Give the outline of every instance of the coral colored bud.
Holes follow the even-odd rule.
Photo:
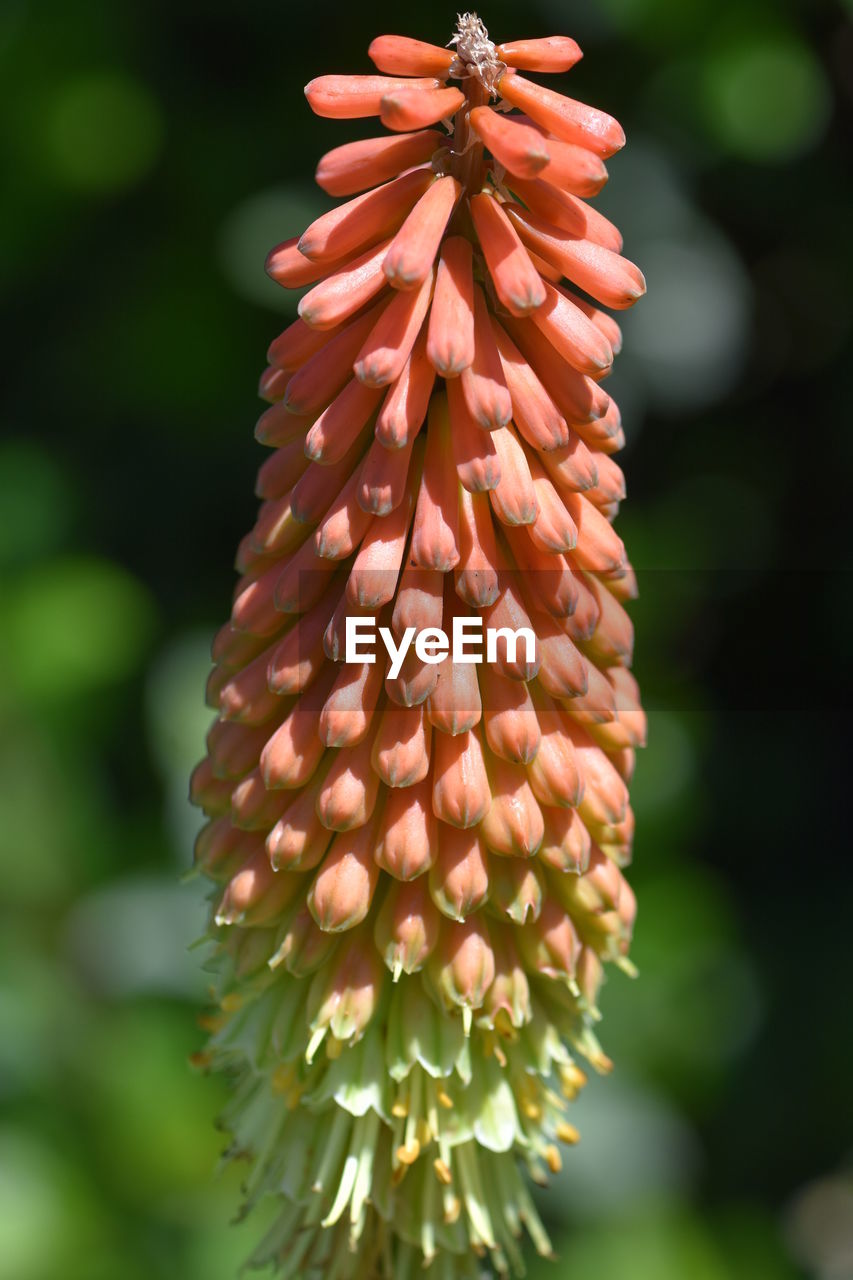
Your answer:
[[[488,897],[490,881],[485,852],[480,836],[473,829],[461,830],[440,822],[438,828],[438,853],[429,874],[429,886],[432,899],[443,914],[455,920],[463,920],[481,907]]]
[[[605,675],[592,663],[585,660],[584,665],[587,687],[586,693],[567,700],[564,705],[567,713],[578,723],[586,725],[593,739],[606,747],[617,741],[621,743],[627,735],[617,721],[616,699],[613,688]]]
[[[372,767],[377,777],[389,787],[409,787],[425,779],[429,770],[430,758],[430,726],[424,714],[423,706],[401,707],[389,703],[384,710],[378,732],[372,747]]]
[[[533,1014],[529,985],[520,957],[508,930],[493,929],[492,935],[495,958],[495,977],[488,989],[482,1008],[476,1019],[477,1026],[492,1028],[511,1039],[511,1030],[520,1028],[531,1021]]]
[[[476,826],[487,814],[491,803],[491,794],[484,762],[480,737],[477,730],[471,730],[453,737],[436,731],[433,740],[433,808],[439,819],[455,827],[466,828]]]
[[[328,273],[330,267],[310,260],[298,250],[298,237],[293,237],[274,247],[267,256],[265,263],[265,270],[272,279],[286,288],[297,288],[316,281]]]
[[[513,73],[509,73],[501,79],[500,91],[505,100],[524,112],[539,124],[566,142],[587,148],[606,159],[625,144],[625,134],[616,121],[605,113],[584,105]]]
[[[498,202],[490,194],[477,194],[470,199],[471,213],[490,274],[500,301],[514,315],[525,315],[542,304],[545,298],[544,286],[517,233]]]
[[[274,954],[269,960],[270,968],[275,969],[282,964],[294,977],[304,977],[316,971],[322,964],[326,964],[338,944],[336,936],[319,930],[307,906],[303,905],[292,919]]]
[[[554,188],[579,197],[593,197],[602,189],[608,178],[607,169],[599,157],[584,147],[548,138],[549,163],[541,170],[541,179]]]
[[[266,832],[279,818],[287,806],[287,800],[281,793],[269,792],[264,785],[260,769],[255,769],[237,784],[231,795],[231,818],[234,825],[246,830]]]
[[[491,436],[498,459],[499,473],[498,483],[490,491],[490,501],[495,514],[503,524],[511,527],[533,524],[538,516],[538,504],[531,474],[523,449],[511,425],[494,431]]]
[[[534,863],[510,857],[492,859],[490,863],[490,900],[495,908],[505,913],[514,923],[522,925],[529,919],[535,921],[541,912],[544,892],[542,878]]]
[[[385,689],[390,700],[400,707],[415,707],[425,703],[435,689],[438,679],[438,668],[433,664],[427,664],[418,657],[415,648],[411,647],[403,660],[402,666],[397,677],[386,676]]]
[[[567,618],[574,614],[577,605],[578,591],[572,566],[568,558],[560,553],[545,552],[531,539],[528,525],[508,526],[505,537],[516,566],[523,573],[532,612],[536,612],[535,605],[539,606],[558,619]]]
[[[519,432],[528,443],[547,454],[568,444],[570,438],[566,420],[537,375],[504,329],[493,320],[492,327],[505,380],[511,396],[514,422]],[[528,325],[518,327],[527,335],[535,326]]]
[[[260,764],[266,786],[271,789],[296,787],[307,783],[314,773],[323,753],[323,746],[316,732],[316,726],[319,708],[331,685],[331,672],[322,678],[322,684],[312,686],[311,696],[303,695],[269,739],[261,751]]]
[[[364,826],[374,811],[379,790],[380,778],[371,763],[372,740],[369,735],[347,752],[340,752],[331,765],[318,794],[316,804],[317,813],[324,827],[334,831],[347,831]]]
[[[320,116],[338,119],[348,119],[379,115],[383,96],[397,89],[413,85],[412,80],[376,75],[325,75],[312,80],[305,88],[305,95],[314,113]],[[413,83],[426,88],[438,87],[438,82],[432,78],[424,78]]]
[[[353,361],[365,339],[378,321],[387,306],[387,299],[383,299],[372,308],[345,325],[313,356],[293,374],[286,385],[285,404],[289,412],[302,415],[314,414],[326,408],[351,378]]]
[[[538,508],[536,520],[528,529],[529,537],[539,550],[555,554],[573,550],[577,544],[578,532],[577,527],[556,487],[545,471],[537,457],[527,455]]]
[[[320,466],[313,468],[295,484],[291,497],[291,505],[296,518],[305,523],[315,523],[328,507],[329,496],[352,476],[353,464],[362,455],[365,439],[364,428],[375,411],[383,393],[352,378],[320,414],[306,434],[303,447],[305,455]]]
[[[542,735],[539,749],[534,760],[526,767],[533,792],[543,804],[573,807],[577,805],[583,793],[583,780],[573,742],[566,732],[566,717],[542,689],[536,687],[533,696]]]
[[[435,371],[426,355],[427,330],[422,329],[400,373],[387,392],[376,421],[375,432],[377,440],[388,449],[401,449],[414,439],[424,420],[435,379]]]
[[[523,681],[508,679],[499,673],[490,664],[485,664],[480,674],[483,700],[485,736],[489,747],[499,758],[515,763],[526,763],[533,759],[539,746],[541,735],[536,714],[527,685]]]
[[[322,655],[319,649],[326,617],[340,591],[340,584],[333,580],[316,605],[293,623],[271,653],[266,670],[267,686],[278,696],[299,693],[319,674],[322,664]]]
[[[534,631],[530,617],[525,608],[519,583],[520,574],[507,575],[500,574],[500,592],[494,604],[483,613],[485,627],[495,632],[495,669],[502,675],[527,682],[533,680],[539,672],[541,661],[539,637]],[[528,638],[532,634],[535,643],[529,644]]]
[[[368,913],[378,877],[378,868],[372,857],[372,846],[375,833],[375,823],[369,823],[352,831],[342,832],[336,836],[309,890],[308,903],[312,914],[319,927],[326,932],[338,932],[350,929],[363,920]]]
[[[459,561],[455,574],[456,594],[472,608],[486,608],[495,602],[499,593],[496,544],[487,497],[483,494],[474,494],[462,488],[459,494]]]
[[[450,431],[459,482],[468,491],[474,493],[487,492],[497,488],[501,480],[501,466],[496,446],[491,434],[482,430],[469,412],[459,380],[453,379],[447,383],[447,406],[450,418]]]
[[[289,498],[289,491],[305,471],[309,460],[305,458],[302,442],[299,438],[292,440],[269,456],[259,469],[256,479],[255,493],[257,497],[268,500]]]
[[[444,605],[443,600],[443,576],[439,570],[417,567],[411,560],[402,573],[392,617],[392,627],[396,636],[401,637],[406,629],[412,627],[417,631],[433,627],[438,628],[442,626]]]
[[[383,241],[377,246],[368,249],[344,268],[331,274],[304,295],[298,306],[299,317],[314,329],[328,330],[346,321],[375,296],[387,283],[382,266],[389,241]]]
[[[479,667],[471,662],[457,661],[449,654],[438,666],[438,682],[428,701],[427,708],[430,723],[440,731],[453,736],[474,728],[481,720],[482,708],[477,672]],[[457,618],[465,619],[470,616],[461,608],[461,602],[449,580],[445,588],[445,602],[443,622],[449,634],[453,634]],[[474,654],[473,646],[469,646]]]
[[[426,878],[422,876],[410,882],[394,884],[390,888],[377,918],[374,935],[376,945],[387,967],[397,979],[401,973],[412,974],[423,967],[436,944],[440,925],[440,917],[427,891]]]
[[[267,835],[266,846],[271,865],[275,869],[289,869],[308,870],[317,865],[322,858],[332,839],[331,834],[324,829],[316,813],[316,797],[324,775],[322,768],[308,786],[292,797],[286,793],[289,802],[283,813]]]
[[[339,948],[329,969],[323,968],[315,975],[308,993],[307,1008],[310,1029],[314,1031],[328,1027],[337,1039],[347,1042],[355,1041],[362,1035],[375,1011],[383,979],[381,963],[369,937],[359,933],[347,945]]]
[[[370,513],[364,511],[357,501],[358,477],[354,474],[328,509],[312,540],[316,556],[324,560],[339,561],[348,558],[360,544],[370,526],[372,518]]]
[[[501,341],[502,356],[508,363],[508,379],[513,389],[516,420],[526,440],[534,447],[544,448],[541,461],[550,471],[566,453],[573,454],[578,433],[587,440],[586,424],[593,423],[597,438],[611,435],[610,423],[602,423],[611,402],[605,391],[564,361],[536,324],[518,322],[507,316],[504,321],[505,332]],[[594,462],[584,447],[582,462],[564,474],[569,487],[588,488],[597,478]],[[534,363],[537,373],[533,376],[528,363]]]
[[[459,562],[458,482],[450,457],[450,432],[445,397],[435,397],[430,404],[424,469],[415,513],[410,552],[412,564],[445,573]]]
[[[569,698],[584,694],[587,689],[586,667],[580,652],[567,633],[566,629],[542,612],[535,615],[538,649],[541,656],[539,675],[542,689],[553,698]]]
[[[251,770],[269,734],[269,726],[253,728],[220,720],[211,727],[206,740],[214,776],[223,779],[239,779]]]
[[[441,251],[429,321],[427,343],[427,356],[436,371],[446,378],[453,378],[475,361],[474,287],[472,269],[472,252],[470,242],[456,235],[445,240]]]
[[[464,96],[459,89],[410,86],[403,86],[391,90],[382,97],[380,104],[380,119],[386,127],[402,132],[422,129],[452,116],[465,102]]]
[[[412,515],[411,484],[404,501],[397,500],[394,492],[396,477],[391,474],[386,509],[377,514],[392,518],[373,521],[368,527],[348,578],[346,593],[348,599],[362,608],[368,607],[375,609],[389,602],[394,596]],[[363,489],[357,495],[361,507],[364,511],[367,505],[362,501]],[[365,485],[365,471],[362,467],[360,486]],[[370,448],[387,453],[375,444]],[[405,471],[401,481],[406,484],[407,476]]]
[[[496,757],[489,762],[489,774],[492,797],[491,806],[481,825],[483,837],[490,850],[509,859],[528,858],[536,853],[543,838],[544,832],[542,813],[523,767]]]
[[[512,175],[533,180],[548,164],[550,159],[549,144],[540,132],[534,128],[497,113],[488,107],[477,107],[470,114],[471,124],[495,157]]]
[[[407,881],[420,876],[432,866],[436,854],[437,825],[431,802],[431,783],[426,781],[408,788],[391,790],[387,797],[379,826],[374,855],[377,865],[397,879]]]
[[[571,38],[562,36],[554,36],[544,38],[505,42],[497,46],[496,52],[499,58],[510,66],[517,69],[553,73],[569,71],[580,59],[583,55],[576,42]]]
[[[319,334],[310,328],[303,319],[298,318],[273,340],[266,353],[269,363],[286,372],[293,372],[319,351],[328,340],[328,335]]]
[[[242,831],[231,822],[231,816],[227,814],[205,824],[199,832],[194,845],[194,865],[212,879],[218,882],[228,882],[257,852],[257,834]]]
[[[308,258],[321,263],[331,263],[353,254],[382,239],[397,228],[413,205],[433,181],[428,169],[414,170],[357,197],[321,216],[306,229],[298,243],[299,251]]]
[[[438,178],[422,195],[391,242],[383,262],[383,270],[388,280],[395,288],[405,290],[413,289],[429,277],[445,228],[461,192],[461,186],[454,178]]]
[[[410,168],[425,163],[442,144],[444,135],[438,130],[423,130],[416,133],[395,137],[385,137],[366,139],[337,147],[322,157],[315,173],[315,181],[327,194],[337,197],[351,195],[386,182]],[[289,280],[280,280],[272,269],[268,258],[267,271],[281,283],[290,284]],[[306,278],[290,286],[310,282]],[[297,262],[293,264],[293,272],[300,270]]]
[[[385,387],[399,378],[411,353],[431,300],[433,276],[430,266],[427,274],[418,287],[409,291],[396,293],[385,308],[356,356],[353,367],[358,379],[371,387]]]
[[[529,211],[510,206],[506,209],[508,219],[527,246],[558,266],[565,276],[606,306],[621,309],[631,306],[646,291],[644,276],[633,264],[610,249],[589,240],[579,239],[548,224]]]
[[[596,377],[608,371],[613,362],[613,352],[608,341],[588,318],[581,309],[562,293],[545,283],[546,300],[534,314],[532,322],[541,330],[560,356],[581,373]]]
[[[362,740],[368,732],[380,695],[383,669],[377,664],[345,664],[338,675],[331,692],[325,702],[320,716],[319,733],[326,746],[338,748],[354,745]]]
[[[258,395],[273,404],[282,398],[286,384],[286,378],[279,368],[267,368],[260,377],[258,388]]]
[[[449,72],[454,56],[452,50],[410,38],[396,35],[384,35],[374,39],[368,49],[368,55],[380,71],[393,75],[414,76],[436,76],[443,79]]]
[[[191,803],[203,809],[208,816],[228,812],[232,787],[230,782],[214,778],[210,758],[205,758],[194,769],[190,783],[189,796]]]
[[[521,953],[530,969],[550,977],[572,979],[574,975],[580,947],[576,930],[571,918],[557,901],[546,897],[539,918],[519,929],[516,935]]]
[[[286,872],[274,872],[270,865],[264,849],[260,848],[247,863],[229,882],[215,915],[216,923],[220,925],[238,925],[243,926],[264,924],[275,919],[300,888],[299,877]]]
[[[359,475],[358,501],[364,510],[376,515],[386,516],[404,506],[398,516],[398,520],[407,520],[411,517],[412,497],[419,468],[410,466],[416,437],[412,437],[402,449],[389,449],[375,438],[364,459]],[[383,533],[373,524],[374,540],[383,547],[382,558],[396,554],[396,532],[393,536],[390,529]],[[384,592],[375,592],[364,597],[374,599],[376,604],[382,603]],[[362,598],[361,587],[357,599]]]
[[[512,416],[512,403],[505,379],[483,294],[479,286],[474,285],[474,359],[470,366],[462,370],[461,383],[467,406],[472,416],[480,426],[489,431],[507,424]]]
[[[267,409],[256,422],[255,437],[261,444],[276,448],[304,438],[305,431],[310,424],[306,419],[289,412],[283,404],[276,404]],[[307,326],[302,326],[307,333]]]
[[[447,921],[443,923],[438,945],[429,962],[430,973],[441,996],[448,1006],[476,1009],[482,1005],[487,991],[495,977],[495,960],[486,924],[479,913],[461,922]]]
[[[543,841],[539,851],[540,860],[555,871],[582,874],[588,868],[591,850],[591,838],[576,809],[543,806],[544,828]]]

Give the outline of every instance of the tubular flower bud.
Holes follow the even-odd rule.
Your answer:
[[[247,1201],[276,1196],[280,1213],[249,1263],[284,1275],[401,1280],[421,1273],[476,1280],[487,1256],[497,1274],[523,1273],[522,1230],[542,1256],[552,1251],[524,1179],[543,1180],[579,1136],[563,1112],[587,1079],[572,1053],[604,1072],[611,1066],[593,1031],[607,963],[627,973],[637,905],[625,875],[634,830],[628,783],[647,728],[631,666],[634,574],[612,522],[626,489],[613,455],[625,441],[618,409],[602,383],[622,345],[621,329],[604,309],[629,307],[645,289],[615,227],[586,201],[608,177],[603,164],[625,141],[616,121],[529,78],[571,69],[582,53],[569,36],[493,43],[477,15],[463,14],[447,48],[382,34],[369,45],[375,74],[320,76],[305,88],[310,108],[333,121],[369,117],[389,134],[337,146],[318,162],[317,183],[340,203],[268,254],[267,273],[283,287],[305,289],[297,319],[271,341],[255,438],[271,451],[258,476],[259,516],[239,547],[232,616],[215,638],[206,696],[217,717],[190,789],[206,820],[195,842],[195,867],[211,881],[212,1009],[203,1020],[212,1037],[198,1064],[226,1070],[236,1086],[224,1120],[235,1152],[252,1160]]]
[[[445,1004],[470,1011],[481,1006],[495,975],[495,959],[485,919],[477,914],[467,919],[443,926],[441,938],[431,965],[431,977]]]

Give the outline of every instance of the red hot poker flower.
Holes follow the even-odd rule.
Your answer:
[[[379,36],[369,47],[376,74],[321,76],[305,89],[312,110],[335,120],[374,116],[392,133],[335,147],[318,164],[317,183],[343,202],[270,252],[266,269],[283,287],[306,288],[297,319],[271,343],[256,438],[273,451],[258,473],[259,515],[240,547],[232,617],[215,638],[208,698],[218,715],[191,791],[208,820],[196,843],[196,864],[215,885],[211,923],[217,973],[210,1049],[199,1059],[231,1071],[236,1087],[225,1118],[236,1152],[251,1157],[247,1202],[277,1194],[282,1210],[252,1260],[276,1264],[284,1276],[351,1277],[476,1277],[487,1253],[498,1272],[521,1271],[521,1226],[544,1255],[551,1249],[524,1182],[559,1168],[558,1145],[578,1141],[563,1111],[585,1081],[577,1055],[604,1072],[610,1065],[593,1032],[604,963],[626,969],[636,906],[624,876],[634,830],[627,785],[646,727],[630,665],[633,635],[625,606],[635,579],[612,523],[625,489],[614,454],[624,440],[618,410],[604,386],[622,335],[604,308],[629,307],[645,289],[615,227],[589,205],[625,135],[611,117],[530,80],[530,74],[568,71],[582,54],[569,36],[493,44],[477,16],[464,14],[447,49],[399,36]],[[456,635],[485,639],[485,662],[468,663]],[[359,632],[377,643],[353,654],[351,640]]]

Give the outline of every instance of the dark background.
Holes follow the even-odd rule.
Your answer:
[[[199,883],[181,884],[196,823],[184,795],[209,715],[200,704],[210,635],[228,611],[234,546],[253,518],[255,383],[267,344],[293,315],[296,301],[264,278],[263,254],[327,206],[310,179],[321,151],[374,127],[312,118],[301,87],[323,71],[368,71],[368,40],[386,30],[446,43],[456,12],[435,3],[288,6],[264,0],[7,1],[0,10],[0,130],[4,394],[0,472],[0,1276],[23,1280],[227,1280],[261,1227],[227,1227],[238,1196],[233,1172],[214,1182],[220,1083],[192,1077],[184,1059],[201,1041],[193,1013],[204,995],[199,953],[185,950],[203,926]],[[722,0],[534,0],[521,5],[492,0],[482,15],[495,39],[566,32],[587,54],[564,87],[620,118],[630,139],[600,203],[624,228],[627,253],[646,270],[650,294],[625,321],[625,350],[612,382],[626,422],[629,498],[619,524],[639,571],[637,666],[650,712],[650,742],[636,773],[637,982],[614,976],[604,994],[602,1040],[618,1065],[576,1108],[584,1140],[543,1202],[562,1262],[534,1273],[578,1280],[774,1280],[853,1277],[849,780],[849,489],[851,438],[853,4]]]

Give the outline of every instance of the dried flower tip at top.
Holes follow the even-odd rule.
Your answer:
[[[476,14],[467,12],[458,16],[457,29],[449,44],[455,45],[456,53],[450,71],[451,76],[461,78],[476,77],[492,97],[497,97],[499,82],[506,69],[506,64],[502,62],[484,24]]]

